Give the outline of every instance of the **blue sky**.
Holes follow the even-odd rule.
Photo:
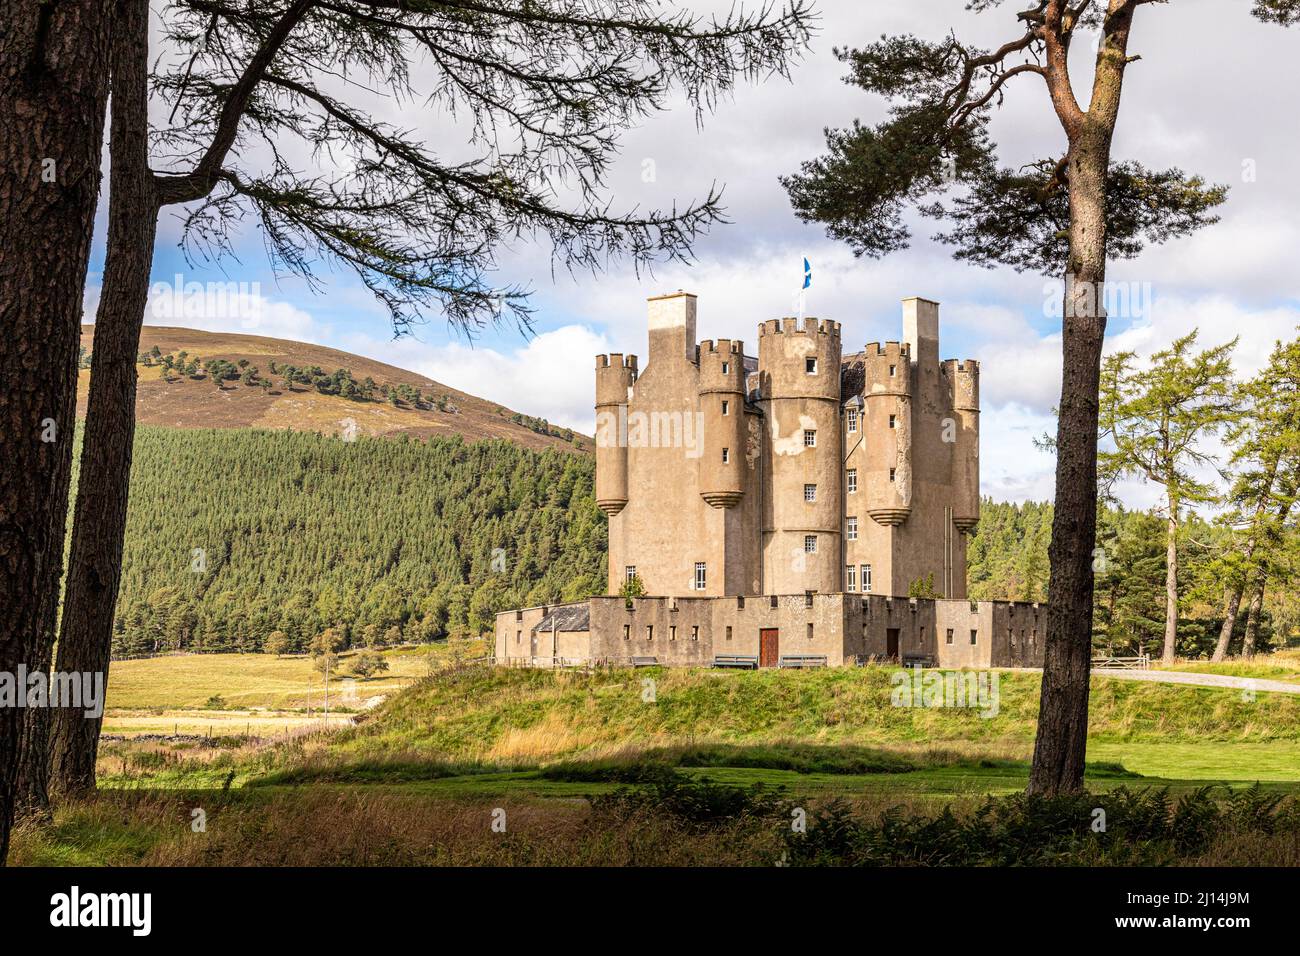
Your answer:
[[[806,254],[815,272],[807,312],[842,322],[846,349],[901,336],[899,300],[915,294],[940,301],[942,355],[982,361],[982,479],[985,493],[1001,499],[1050,498],[1053,462],[1031,440],[1054,426],[1051,411],[1059,390],[1059,293],[1040,276],[967,266],[930,239],[934,225],[919,221],[912,249],[880,261],[856,260],[846,248],[796,220],[777,178],[823,150],[823,127],[881,120],[884,103],[843,83],[832,45],[864,45],[883,33],[909,32],[934,39],[953,31],[964,40],[990,47],[1015,34],[1015,1],[985,15],[968,14],[963,0],[820,0],[821,30],[791,78],[740,88],[697,128],[693,114],[682,107],[652,117],[625,135],[607,187],[616,207],[661,206],[702,197],[719,182],[732,224],[717,227],[696,246],[693,266],[664,265],[641,277],[619,262],[597,275],[552,275],[549,247],[526,243],[502,251],[497,281],[532,287],[537,334],[527,341],[512,331],[488,331],[472,344],[452,335],[436,314],[412,336],[394,340],[385,312],[349,273],[326,273],[323,295],[271,273],[253,217],[244,222],[231,257],[218,266],[187,263],[179,251],[176,217],[164,211],[154,265],[155,282],[257,282],[262,306],[255,320],[215,313],[179,318],[153,306],[146,322],[244,331],[316,342],[379,358],[523,411],[591,432],[593,355],[602,351],[645,352],[645,297],[682,287],[699,295],[700,337],[738,336],[751,345],[759,321],[790,313]],[[1111,267],[1110,276],[1139,306],[1111,319],[1110,346],[1149,353],[1194,327],[1207,345],[1241,335],[1236,365],[1243,376],[1259,368],[1276,338],[1296,335],[1300,295],[1294,260],[1300,245],[1300,179],[1293,175],[1300,144],[1300,32],[1257,23],[1248,16],[1249,0],[1182,0],[1177,4],[1144,6],[1137,14],[1132,49],[1143,57],[1130,67],[1114,156],[1156,167],[1179,166],[1231,187],[1221,224]],[[1006,166],[1058,153],[1064,143],[1039,78],[1025,75],[1012,89],[993,127]],[[390,102],[387,115],[425,134],[430,145],[460,155],[466,144],[437,115]],[[103,253],[102,231],[95,247],[86,311],[92,317]],[[1122,490],[1130,504],[1155,503],[1158,489],[1131,483]],[[1087,43],[1075,42],[1082,100],[1089,80]]]

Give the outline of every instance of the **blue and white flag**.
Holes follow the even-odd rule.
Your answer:
[[[803,289],[807,289],[811,286],[812,270],[808,259],[804,256],[803,260],[804,276],[802,287]]]

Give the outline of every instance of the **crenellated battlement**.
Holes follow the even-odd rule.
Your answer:
[[[979,411],[979,361],[972,359],[961,360],[951,359],[941,363],[942,371],[948,379],[952,408],[959,410]]]
[[[701,356],[705,353],[718,353],[743,356],[743,341],[720,338],[716,340],[704,340],[698,345]]]
[[[637,356],[633,354],[624,355],[622,352],[596,355],[596,369],[621,368],[630,370],[634,372],[637,370],[638,362]]]
[[[832,320],[820,320],[812,317],[801,320],[790,316],[780,319],[767,320],[759,324],[759,336],[783,334],[788,335],[824,335],[838,340],[842,332],[840,323]]]

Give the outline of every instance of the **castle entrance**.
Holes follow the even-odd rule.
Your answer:
[[[774,628],[760,630],[760,644],[759,667],[774,667],[778,665],[779,657],[779,630]]]
[[[887,628],[886,634],[887,638],[887,657],[894,660],[898,659],[899,654],[900,628]]]

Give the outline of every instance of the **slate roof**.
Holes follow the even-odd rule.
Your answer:
[[[533,628],[533,633],[549,633],[553,631],[572,632],[590,631],[590,606],[586,603],[556,607]]]

